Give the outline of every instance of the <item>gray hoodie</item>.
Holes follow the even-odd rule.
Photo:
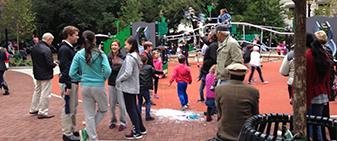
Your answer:
[[[139,81],[139,74],[142,63],[140,58],[136,51],[132,53],[128,53],[117,76],[116,83],[116,87],[117,89],[127,93],[134,94],[139,94],[139,88],[140,90]]]

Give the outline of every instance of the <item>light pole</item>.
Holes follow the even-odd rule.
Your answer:
[[[313,0],[307,0],[308,8],[308,17],[310,17],[311,9],[311,5],[313,2]]]

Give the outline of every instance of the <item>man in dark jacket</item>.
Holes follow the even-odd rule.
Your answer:
[[[245,52],[243,56],[244,61],[244,65],[249,69],[250,69],[250,65],[249,65],[251,53],[253,49],[253,45],[247,45],[247,47],[248,51]]]
[[[200,98],[197,102],[205,102],[203,90],[205,86],[205,81],[207,73],[208,75],[209,70],[213,65],[217,63],[217,53],[218,45],[217,38],[215,34],[215,30],[213,30],[213,32],[212,30],[207,38],[202,38],[203,42],[207,44],[208,44],[209,47],[206,50],[203,61],[203,65],[200,71],[200,74],[197,80],[198,81],[202,80],[202,82],[199,89],[200,94]]]
[[[143,64],[143,68],[141,70],[139,75],[140,91],[138,98],[138,106],[140,113],[142,110],[141,111],[143,101],[143,97],[145,98],[146,108],[146,121],[150,121],[156,119],[152,117],[151,118],[150,113],[151,103],[149,90],[152,89],[153,89],[153,80],[154,74],[163,74],[163,72],[158,70],[155,70],[151,65],[147,64],[148,60],[147,56],[143,54],[141,54],[140,57]]]
[[[59,66],[60,70],[59,79],[59,88],[63,98],[62,115],[62,122],[63,140],[70,141],[78,141],[81,139],[75,136],[79,136],[78,130],[77,132],[76,129],[76,117],[78,102],[78,83],[77,81],[72,79],[69,75],[69,71],[74,55],[75,57],[75,52],[73,44],[77,43],[77,41],[79,38],[78,34],[79,30],[79,29],[73,26],[65,26],[62,32],[64,40],[64,42],[60,43],[60,48],[58,54]],[[66,108],[70,108],[69,109],[69,112],[66,113]],[[69,96],[69,100],[64,99]],[[65,107],[68,102],[69,106]]]
[[[30,110],[30,114],[34,114],[38,115],[38,119],[49,118],[51,118],[55,116],[53,115],[48,115],[48,111],[49,103],[51,95],[52,83],[53,73],[53,69],[57,64],[53,62],[53,58],[52,53],[49,47],[52,43],[54,38],[52,34],[50,33],[45,33],[42,38],[42,42],[37,43],[34,47],[31,52],[31,56],[33,61],[33,71],[34,77],[36,80],[36,85],[32,100],[32,102]]]

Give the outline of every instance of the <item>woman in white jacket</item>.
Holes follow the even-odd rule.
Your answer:
[[[280,69],[280,73],[284,76],[288,76],[288,81],[287,81],[289,97],[291,103],[291,92],[293,81],[295,68],[294,61],[294,51],[292,51],[288,53],[284,58]]]
[[[269,83],[267,82],[269,81],[264,81],[263,76],[262,78],[261,65],[260,53],[257,51],[259,51],[259,47],[255,46],[254,45],[253,50],[251,53],[251,58],[249,64],[250,62],[251,68],[251,74],[250,74],[248,83],[250,84],[251,82],[252,77],[256,68],[257,72],[258,71],[260,78],[263,84]]]

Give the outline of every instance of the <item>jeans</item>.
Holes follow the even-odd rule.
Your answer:
[[[142,110],[141,107],[142,109],[143,97],[144,97],[146,104],[146,118],[150,117],[150,113],[151,103],[149,90],[140,90],[140,94],[138,96],[138,108],[141,114]]]
[[[186,65],[189,66],[188,59],[189,54],[187,50],[183,55],[186,57]]]
[[[261,68],[260,67],[256,67],[252,66],[251,69],[251,73],[249,77],[249,81],[247,82],[251,82],[251,79],[254,73],[255,69],[258,71],[259,75],[260,78],[263,83],[264,81],[262,75]]]
[[[310,108],[307,109],[307,115],[311,115],[322,116],[324,104],[312,104]],[[320,141],[322,141],[321,127],[319,125],[317,128],[317,134],[318,132],[317,137],[318,137]],[[313,137],[313,126],[311,125],[309,125],[309,135],[312,139]]]
[[[188,96],[186,92],[187,87],[187,83],[185,82],[178,82],[177,85],[178,85],[177,87],[178,91],[178,95],[182,106],[187,104],[188,102]]]
[[[216,112],[216,110],[215,99],[210,98],[206,98],[206,102],[205,103],[207,107],[207,115],[209,116]]]
[[[202,82],[199,89],[200,95],[200,100],[202,101],[206,100],[204,98],[204,94],[203,89],[204,91],[205,85],[206,85],[204,81],[202,81]]]

